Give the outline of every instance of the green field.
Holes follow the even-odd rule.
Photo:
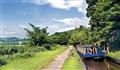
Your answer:
[[[48,51],[36,53],[35,56],[34,56],[30,58],[24,59],[26,58],[16,58],[7,60],[7,64],[1,67],[0,70],[36,70],[40,69],[45,66],[50,62],[59,54],[65,50],[65,47],[60,46],[59,45],[56,49]]]
[[[79,58],[76,51],[74,49],[74,56],[70,56],[70,54],[68,57],[65,61],[63,65],[62,70],[82,70],[82,66],[79,60]]]

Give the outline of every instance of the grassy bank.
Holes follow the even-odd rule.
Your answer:
[[[26,58],[19,58],[9,59],[7,60],[7,64],[1,67],[0,70],[36,70],[40,69],[45,66],[57,56],[55,55],[57,55],[65,50],[65,47],[60,46],[59,45],[56,49],[44,52],[40,52],[35,54],[35,56],[25,59]]]
[[[119,59],[120,61],[120,51],[113,51],[115,52],[111,52],[107,54],[107,55],[116,59]]]
[[[76,51],[74,49],[74,56],[70,56],[69,54],[69,56],[65,61],[63,65],[62,70],[82,70],[82,65],[80,63],[79,58]]]

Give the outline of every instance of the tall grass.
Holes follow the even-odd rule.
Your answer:
[[[55,48],[52,50],[41,52],[36,53],[33,57],[27,58],[19,58],[15,57],[17,58],[7,59],[7,64],[1,67],[0,70],[35,70],[40,69],[45,66],[54,59],[57,55],[65,50],[65,47],[59,46],[55,46],[58,48]]]
[[[119,59],[120,61],[120,51],[114,51],[107,54],[107,55],[116,59]]]

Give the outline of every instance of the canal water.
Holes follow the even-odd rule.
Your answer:
[[[98,62],[91,60],[87,61],[84,61],[85,65],[86,65],[86,69],[89,70],[120,70],[120,65],[114,63],[110,61],[106,60],[103,62]]]

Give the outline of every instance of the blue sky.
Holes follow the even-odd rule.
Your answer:
[[[60,32],[73,29],[76,27],[79,27],[81,25],[87,26],[88,27],[89,20],[86,16],[86,9],[87,5],[85,1],[86,0],[1,0],[1,7],[0,5],[1,12],[0,10],[1,15],[0,20],[1,18],[0,36],[15,37],[23,38],[26,37],[26,31],[25,33],[24,28],[29,28],[28,22],[29,23],[31,23],[42,28],[48,26],[48,32],[52,33],[51,34],[55,32]]]

